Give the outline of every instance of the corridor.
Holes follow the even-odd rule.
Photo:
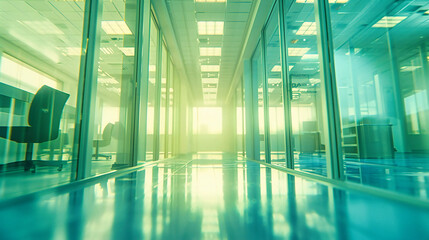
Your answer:
[[[0,240],[39,240],[147,239],[186,240],[201,239],[260,240],[271,239],[335,240],[396,239],[429,240],[429,0],[0,0],[0,169]]]
[[[241,160],[231,156],[216,154],[196,154],[187,158],[165,160],[148,164],[134,171],[102,180],[95,180],[86,184],[24,198],[12,206],[0,205],[0,235],[2,240],[17,239],[172,239],[371,239],[425,239],[429,234],[429,209],[412,206],[358,192],[349,191],[291,175],[254,162]]]

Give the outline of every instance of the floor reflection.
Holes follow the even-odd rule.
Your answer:
[[[200,158],[178,159],[147,167],[139,171],[66,192],[62,192],[49,196],[41,196],[0,208],[0,239],[256,239],[419,239],[423,236],[429,236],[429,211],[374,197],[333,188],[300,178],[251,162],[218,159]]]

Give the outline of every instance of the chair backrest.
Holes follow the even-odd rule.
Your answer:
[[[103,141],[110,143],[111,139],[114,126],[112,123],[108,123],[105,127],[103,131],[102,136]]]
[[[28,123],[33,129],[33,134],[35,142],[39,142],[52,140],[57,138],[59,134],[59,128],[61,117],[65,104],[69,97],[69,94],[60,91],[45,85],[38,90],[31,103],[28,118]]]

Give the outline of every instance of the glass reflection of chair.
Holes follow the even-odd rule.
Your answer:
[[[33,98],[30,107],[28,115],[28,126],[0,126],[0,137],[5,138],[18,143],[27,143],[24,165],[25,172],[31,169],[35,172],[36,168],[36,164],[39,165],[58,166],[58,170],[61,170],[64,162],[60,160],[56,161],[43,161],[33,160],[33,153],[34,143],[41,143],[54,140],[58,138],[60,132],[59,128],[61,117],[65,104],[69,97],[69,94],[60,91],[44,85],[38,91]],[[22,165],[18,161],[12,164],[15,165]]]
[[[56,156],[57,160],[63,160],[65,156],[67,160],[71,160],[72,152],[72,150],[70,144],[69,137],[68,133],[61,133],[60,131],[58,138],[52,141],[41,143],[38,145],[37,154],[40,157],[46,157],[47,156],[50,161],[53,161]],[[60,168],[57,170],[61,170],[61,166]]]
[[[99,160],[99,157],[103,157],[107,159],[105,160],[108,160],[112,158],[112,154],[100,154],[99,150],[101,146],[102,147],[105,147],[111,144],[112,133],[114,128],[114,124],[110,123],[108,123],[105,127],[102,134],[102,139],[93,141],[93,146],[95,149],[95,154],[93,154],[93,157],[95,157],[95,160]]]

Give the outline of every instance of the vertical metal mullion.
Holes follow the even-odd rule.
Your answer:
[[[261,53],[262,60],[263,82],[263,88],[264,110],[264,115],[265,147],[265,159],[266,163],[271,163],[270,142],[270,129],[269,122],[270,124],[269,113],[269,102],[267,77],[266,64],[266,60],[265,39],[265,27],[261,33],[261,43],[262,55]]]
[[[154,115],[153,148],[153,160],[159,160],[159,155],[160,123],[160,102],[161,93],[162,69],[162,45],[163,47],[162,35],[161,31],[159,28],[158,35],[158,39],[157,60],[157,64],[156,68],[157,70],[156,74],[155,91],[155,96]]]
[[[343,162],[341,144],[341,135],[340,114],[338,104],[337,88],[335,70],[333,36],[331,31],[330,12],[328,0],[315,0],[315,7],[316,21],[318,24],[319,31],[318,38],[318,47],[321,52],[319,54],[322,66],[321,67],[322,88],[326,110],[326,114],[327,118],[325,122],[325,126],[328,131],[328,139],[326,151],[327,167],[328,177],[335,179],[343,179],[344,175]]]
[[[98,73],[99,43],[100,36],[99,32],[102,7],[102,1],[96,0],[86,0],[85,5],[84,25],[82,41],[82,54],[81,58],[78,88],[76,117],[75,138],[73,145],[73,168],[77,173],[71,175],[72,180],[78,180],[83,179],[89,176],[91,171],[91,163],[93,147],[93,128],[96,90],[97,88],[96,82]]]
[[[279,23],[280,41],[281,55],[282,73],[284,110],[285,127],[286,163],[286,168],[294,169],[294,159],[292,142],[292,126],[291,105],[292,97],[287,56],[287,52],[286,29],[284,0],[279,0]]]
[[[148,90],[149,62],[150,42],[150,0],[140,0],[138,7],[138,21],[136,35],[135,64],[136,84],[135,95],[136,93],[134,109],[135,115],[134,113],[132,144],[132,166],[136,166],[139,159],[146,160],[146,134],[147,112]]]

